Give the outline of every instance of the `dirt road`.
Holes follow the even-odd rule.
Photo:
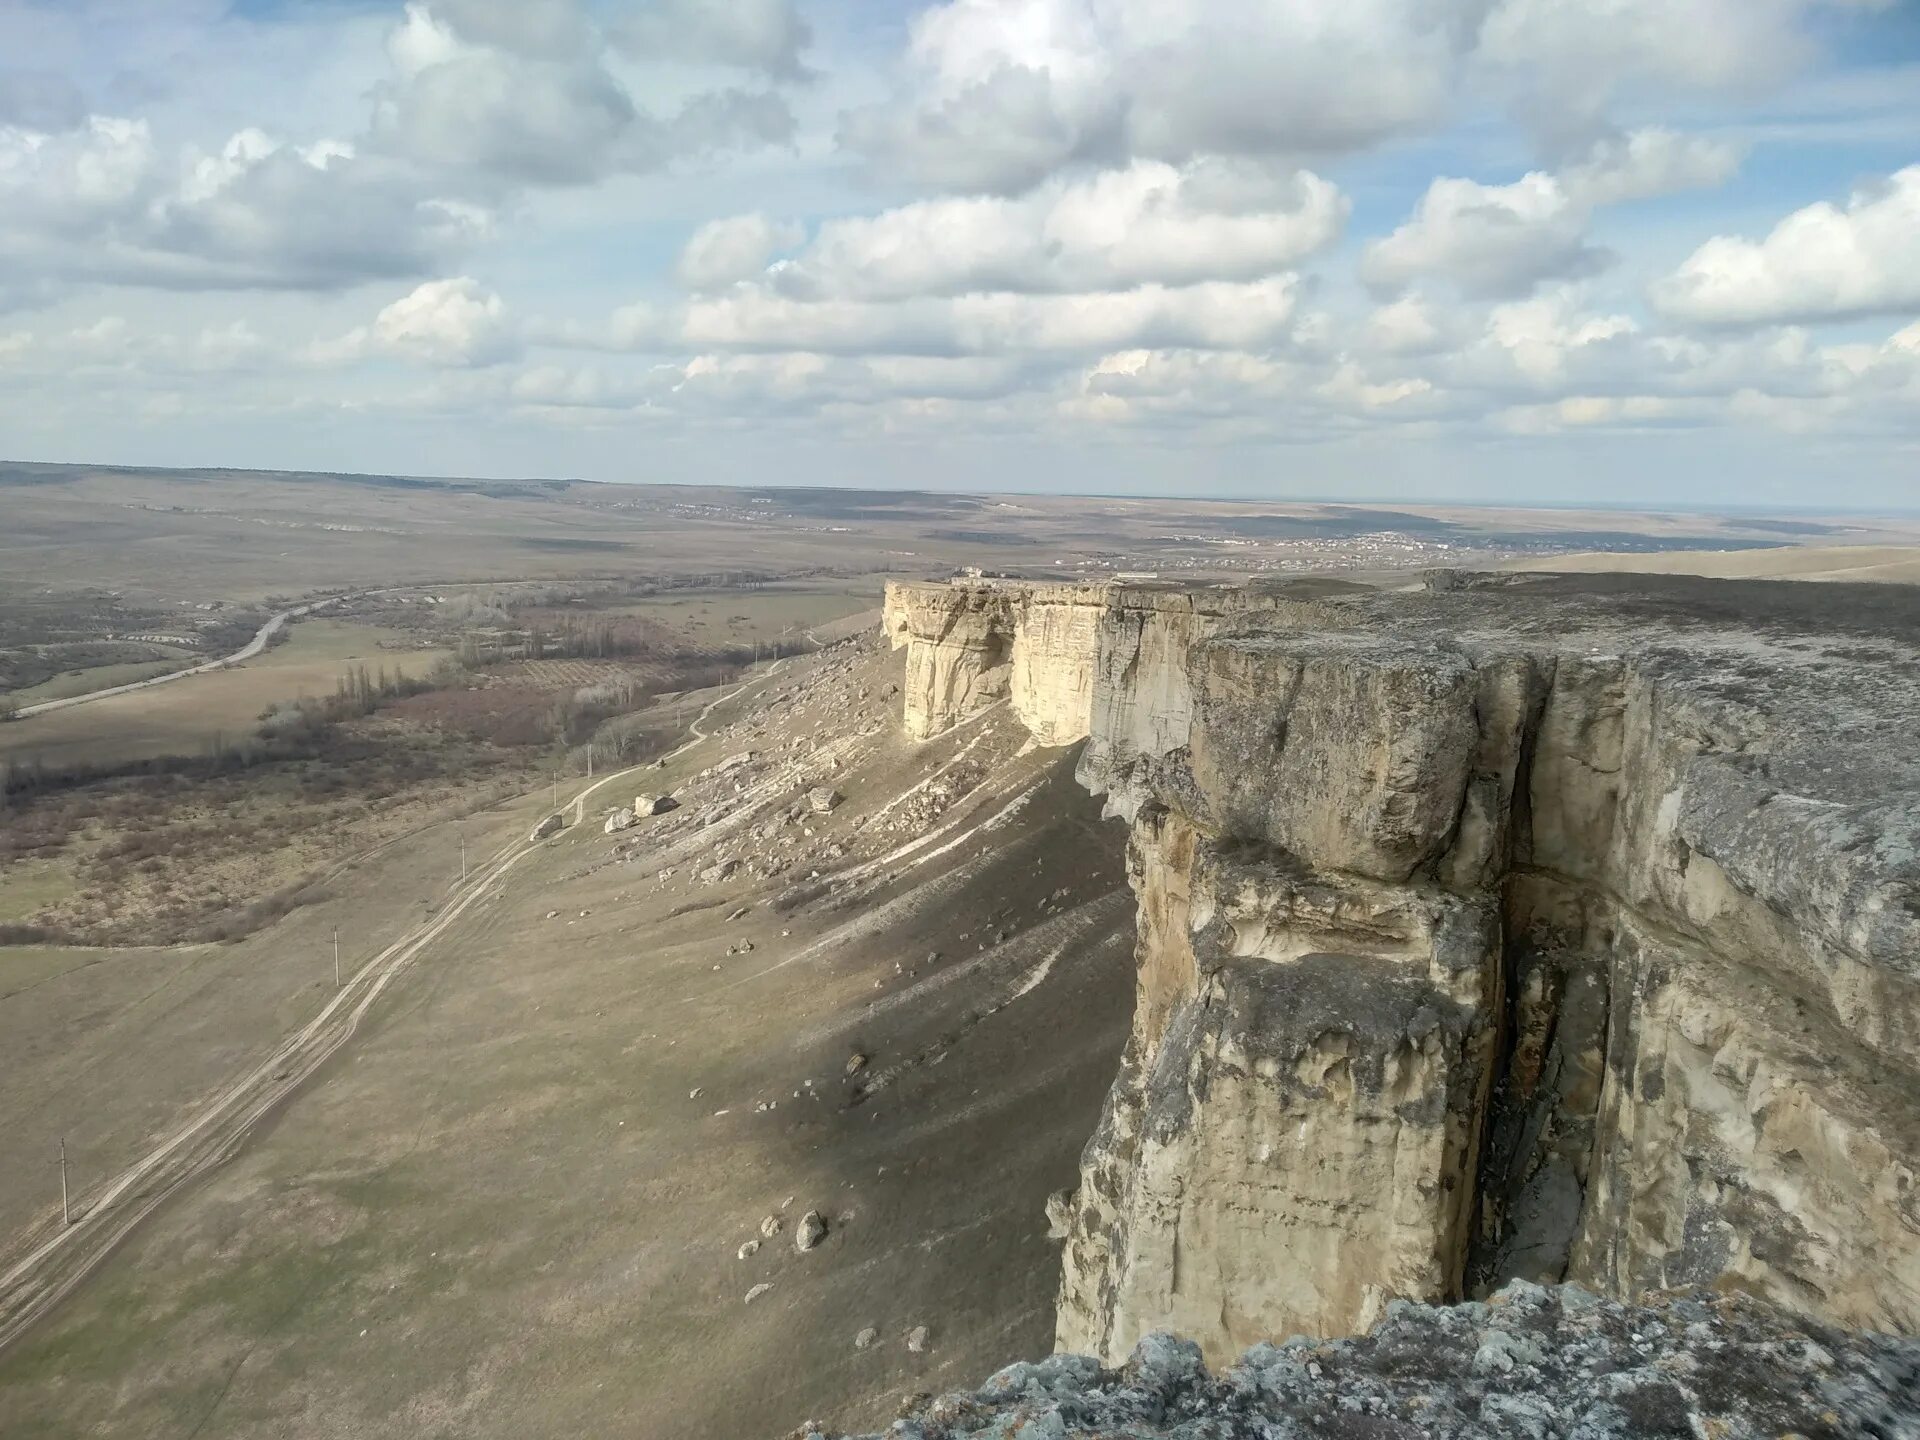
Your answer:
[[[347,597],[335,596],[280,612],[269,619],[243,648],[227,656],[208,661],[192,667],[143,680],[23,707],[17,713],[17,719],[59,711],[113,696],[151,688],[220,669],[253,658],[263,652],[274,636],[290,622]]]
[[[90,1274],[146,1218],[186,1184],[234,1154],[256,1124],[267,1117],[351,1040],[371,1007],[412,962],[545,841],[519,841],[494,854],[440,911],[387,947],[348,978],[315,1018],[284,1039],[263,1062],[214,1093],[187,1119],[138,1160],[102,1184],[75,1197],[71,1225],[52,1215],[13,1239],[0,1261],[0,1352],[20,1338]],[[688,727],[688,740],[672,753],[676,756],[707,737],[702,726],[718,706],[771,679],[785,662],[780,660],[764,672],[729,689],[706,706]],[[577,822],[593,792],[650,766],[635,766],[592,783],[569,803]]]

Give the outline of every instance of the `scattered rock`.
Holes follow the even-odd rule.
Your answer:
[[[855,1052],[848,1059],[844,1073],[850,1079],[868,1066],[869,1058],[865,1053]]]
[[[854,1343],[856,1349],[863,1350],[870,1348],[878,1339],[878,1332],[875,1327],[869,1326],[859,1331],[855,1338]]]
[[[822,787],[809,790],[807,798],[809,807],[816,814],[829,814],[843,803],[844,798],[838,790]]]
[[[828,1227],[824,1217],[816,1210],[809,1210],[801,1219],[796,1228],[794,1239],[796,1251],[804,1253],[816,1248],[826,1236]]]
[[[709,885],[719,883],[731,877],[739,868],[737,860],[727,859],[718,862],[698,872],[697,878],[702,885]]]
[[[929,1341],[929,1332],[927,1326],[917,1326],[910,1331],[907,1338],[907,1349],[914,1354],[923,1353],[927,1350]]]
[[[768,1239],[776,1237],[783,1230],[783,1223],[777,1215],[770,1214],[764,1218],[759,1227],[761,1236]]]
[[[628,808],[619,808],[609,814],[604,825],[604,833],[612,835],[633,827],[636,822],[635,812]]]
[[[689,1100],[698,1099],[703,1092],[701,1088],[697,1087],[689,1091]]]
[[[761,1241],[756,1238],[745,1241],[739,1246],[736,1254],[738,1259],[744,1261],[756,1253],[760,1247]]]
[[[770,1283],[762,1282],[752,1287],[746,1294],[744,1303],[750,1304],[756,1299],[769,1292],[773,1288]]]

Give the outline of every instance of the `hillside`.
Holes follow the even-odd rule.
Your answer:
[[[1132,918],[1120,864],[1123,835],[1071,781],[1072,753],[1034,750],[1003,706],[925,744],[898,735],[897,664],[872,634],[709,697],[711,737],[594,793],[581,818],[494,881],[487,867],[526,842],[541,796],[470,822],[479,878],[470,907],[395,977],[356,1035],[296,1098],[254,1127],[239,1154],[152,1216],[61,1309],[0,1356],[0,1408],[7,1435],[563,1435],[631,1433],[666,1436],[781,1434],[808,1415],[847,1427],[883,1423],[903,1392],[947,1388],[1049,1340],[1057,1265],[1043,1201],[1068,1183],[1115,1067],[1130,1013]],[[325,1000],[324,963],[287,963],[284,926],[268,932],[245,979],[216,948],[176,980],[169,954],[59,969],[0,1015],[0,1043],[23,1060],[5,1090],[7,1132],[22,1153],[51,1156],[60,1134],[97,1137],[76,1147],[83,1210],[101,1177],[171,1131],[220,1077],[244,1072],[295,1012]],[[300,914],[310,938],[387,895],[434,896],[407,853],[362,869],[339,898]],[[44,1221],[54,1172],[40,1164],[11,1174],[5,1194],[17,1222],[29,1200]],[[609,836],[602,815],[640,792],[674,794],[679,807]],[[136,1089],[139,1122],[102,1131],[87,1119]],[[825,1218],[826,1239],[805,1254],[793,1242],[809,1210]],[[229,1021],[217,1059],[196,1050],[217,1016]],[[225,1009],[241,984],[267,1016]],[[817,814],[807,793],[824,786],[841,798]],[[444,837],[408,847],[447,860]]]

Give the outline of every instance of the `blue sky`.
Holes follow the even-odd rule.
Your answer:
[[[1920,6],[1878,0],[1121,0],[366,0],[18,0],[0,11],[0,454],[9,458],[654,480],[1333,497],[1914,509],[1920,486]]]

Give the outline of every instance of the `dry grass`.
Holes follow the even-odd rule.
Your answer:
[[[244,665],[129,694],[110,697],[80,707],[0,724],[0,760],[36,761],[45,766],[91,765],[204,753],[222,739],[230,742],[251,734],[262,712],[276,701],[329,694],[346,668],[359,664],[417,675],[429,670],[447,652],[418,646],[405,632],[340,620],[312,619],[293,625],[289,640]]]

